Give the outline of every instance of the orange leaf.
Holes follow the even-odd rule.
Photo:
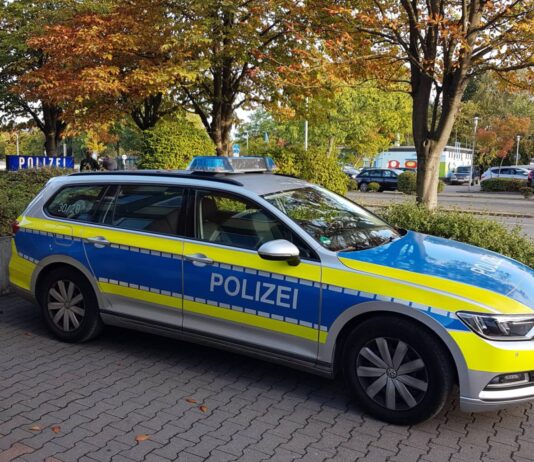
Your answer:
[[[42,429],[42,427],[38,425],[34,425],[29,429],[32,431],[41,431]]]
[[[203,405],[202,404],[199,408],[200,411],[204,413],[207,412],[208,408],[207,406]]]
[[[30,337],[32,336],[32,333],[28,332],[27,332],[23,335]]]
[[[140,434],[141,435],[137,435],[135,438],[136,441],[139,442],[145,441],[150,439],[150,436],[145,434]]]
[[[195,404],[198,402],[194,399],[192,398],[188,398],[185,400],[189,403]]]
[[[61,431],[61,427],[57,425],[52,427],[51,428],[52,432],[56,433],[56,434],[60,432]]]

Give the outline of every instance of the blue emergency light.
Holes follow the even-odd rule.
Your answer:
[[[272,158],[268,157],[256,156],[232,157],[218,156],[196,156],[191,162],[187,168],[187,170],[195,172],[218,173],[241,173],[264,172],[271,172],[277,168]]]

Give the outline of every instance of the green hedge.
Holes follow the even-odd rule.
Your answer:
[[[377,212],[384,220],[397,227],[446,238],[452,239],[484,248],[505,255],[521,262],[534,269],[534,242],[523,234],[518,226],[511,230],[491,219],[478,217],[472,214],[455,211],[440,211],[430,212],[426,209],[413,204],[396,204]]]
[[[6,235],[11,233],[11,223],[22,213],[29,203],[44,186],[50,178],[70,173],[71,171],[59,169],[47,169],[23,170],[16,172],[0,172],[0,235]]]
[[[417,188],[417,176],[415,172],[407,171],[399,175],[398,182],[398,191],[403,193],[412,195],[416,194]],[[445,187],[445,183],[441,180],[439,180],[438,185],[438,193],[444,192]]]
[[[522,187],[523,188],[527,186],[526,180],[521,180],[509,178],[491,178],[485,180],[481,182],[481,190],[485,192],[520,192]]]

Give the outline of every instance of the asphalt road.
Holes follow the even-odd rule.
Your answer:
[[[473,187],[470,192],[467,186],[446,186],[445,190],[439,197],[439,206],[444,208],[481,213],[502,222],[511,228],[519,226],[525,234],[534,239],[534,199],[525,200],[521,195],[512,193],[481,193],[479,187]],[[414,196],[407,196],[396,192],[370,193],[351,192],[347,195],[356,202],[370,208],[386,206],[394,203],[415,201]]]

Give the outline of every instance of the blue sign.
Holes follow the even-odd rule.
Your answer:
[[[24,156],[8,155],[6,158],[6,166],[8,171],[13,171],[29,169],[50,168],[67,168],[74,169],[74,159],[72,156],[58,157],[54,156],[49,157],[45,156]]]
[[[240,153],[240,145],[238,144],[234,144],[233,147],[233,154],[234,156],[238,156]]]

